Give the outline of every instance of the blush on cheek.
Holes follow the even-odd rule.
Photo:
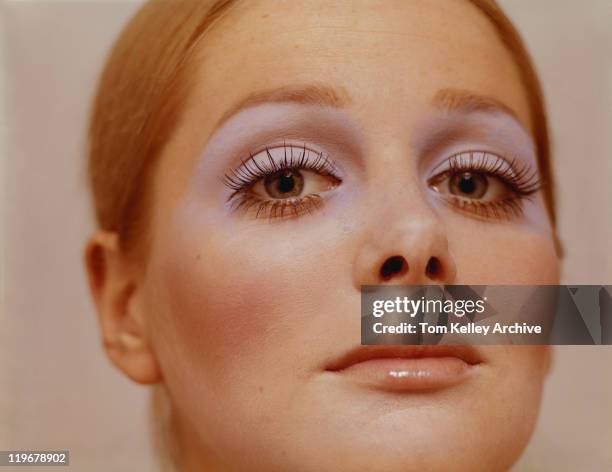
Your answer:
[[[267,241],[256,246],[244,234],[234,238],[222,227],[204,229],[196,227],[175,231],[163,240],[158,239],[155,249],[156,253],[150,263],[150,272],[156,283],[156,307],[165,336],[178,346],[171,348],[180,351],[182,357],[206,364],[205,368],[236,368],[237,358],[240,365],[253,362],[265,343],[278,340],[281,327],[293,326],[303,313],[308,313],[307,306],[316,302],[317,297],[310,296],[305,288],[316,284],[317,271],[307,269],[314,264],[311,252],[296,250],[295,245]]]
[[[164,295],[161,301],[168,328],[175,331],[176,338],[185,345],[183,349],[209,356],[233,357],[245,349],[251,349],[259,342],[273,320],[268,305],[273,298],[271,292],[274,284],[263,275],[256,276],[245,268],[220,261],[222,255],[198,246],[188,245],[173,248],[167,255],[163,265],[160,269],[162,290]]]

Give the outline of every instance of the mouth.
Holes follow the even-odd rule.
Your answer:
[[[409,346],[358,346],[328,365],[325,370],[362,386],[393,392],[415,392],[440,390],[462,383],[474,375],[484,360],[478,351],[470,345],[435,345],[427,346],[417,345]]]

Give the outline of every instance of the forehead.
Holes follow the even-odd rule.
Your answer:
[[[348,105],[365,120],[381,123],[396,116],[406,122],[426,109],[439,91],[450,88],[490,97],[508,107],[527,128],[531,127],[528,103],[518,70],[494,26],[477,7],[467,0],[345,0],[334,1],[313,0],[239,0],[205,35],[199,43],[194,58],[193,104],[206,111],[206,122],[199,125],[211,127],[248,94],[306,83],[319,83],[340,90]]]

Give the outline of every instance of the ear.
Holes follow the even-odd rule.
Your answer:
[[[136,383],[151,384],[160,382],[162,377],[160,368],[148,335],[147,321],[142,304],[137,301],[142,289],[141,279],[132,264],[121,250],[117,234],[112,232],[99,231],[90,238],[86,247],[84,257],[90,288],[97,310],[103,344],[108,356],[114,364]]]

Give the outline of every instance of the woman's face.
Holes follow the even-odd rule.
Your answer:
[[[147,316],[153,349],[179,418],[181,438],[188,460],[234,470],[492,470],[508,468],[526,444],[535,420],[549,353],[542,347],[478,347],[481,362],[459,381],[425,391],[414,385],[390,391],[375,383],[367,385],[344,373],[330,370],[332,364],[360,345],[360,286],[368,284],[557,284],[558,268],[550,226],[541,192],[537,190],[537,159],[533,147],[527,95],[511,56],[486,17],[467,0],[330,2],[261,0],[236,4],[201,40],[192,63],[191,91],[183,116],[154,170],[150,253],[138,295]],[[380,268],[391,255],[406,259],[401,271],[383,275]]]

